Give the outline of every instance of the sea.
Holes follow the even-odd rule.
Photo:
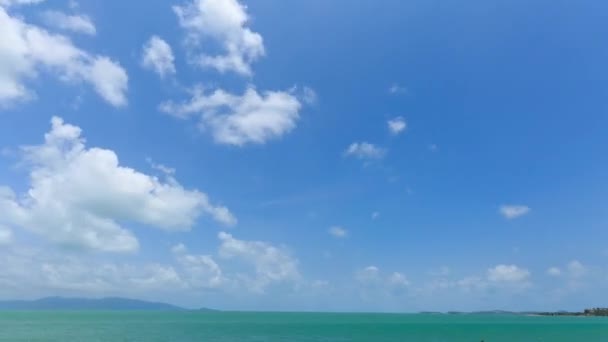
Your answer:
[[[370,341],[455,342],[608,342],[608,317],[555,317],[512,315],[482,315],[410,314],[316,313],[201,312],[127,312],[73,311],[39,311],[33,312],[13,311],[0,313],[0,341],[44,342],[48,341],[85,342],[109,341],[132,342],[157,342],[166,341],[179,342],[212,341],[230,342],[235,341],[287,341],[291,342]]]

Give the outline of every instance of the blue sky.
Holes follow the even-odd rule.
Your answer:
[[[608,8],[599,1],[564,2],[474,1],[459,4],[431,1],[266,1],[204,0],[137,2],[0,0],[0,267],[0,298],[31,298],[50,295],[95,296],[117,295],[165,301],[191,307],[209,306],[223,309],[389,311],[506,309],[576,309],[600,305],[608,285],[607,149],[607,27],[601,15]]]

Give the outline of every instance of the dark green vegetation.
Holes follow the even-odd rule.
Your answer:
[[[586,309],[582,312],[569,312],[565,311],[551,312],[542,312],[538,313],[539,315],[548,316],[608,316],[608,308],[594,308],[590,309]]]
[[[151,302],[125,298],[111,297],[98,299],[80,298],[48,297],[35,300],[24,300],[0,301],[0,310],[103,310],[115,311],[118,310],[165,311],[183,311],[187,309],[169,304],[157,302]],[[209,309],[200,309],[204,311]]]

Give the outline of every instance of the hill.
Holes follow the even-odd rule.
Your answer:
[[[186,309],[170,304],[158,302],[151,302],[133,299],[113,297],[103,298],[98,299],[82,298],[48,297],[35,300],[20,300],[0,301],[0,310],[108,310],[113,311],[117,310],[124,311],[128,310],[149,311],[181,311]]]

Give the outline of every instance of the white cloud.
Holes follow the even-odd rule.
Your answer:
[[[370,266],[364,267],[364,268],[357,271],[355,275],[356,280],[363,283],[376,282],[379,278],[379,273],[380,271],[378,267],[371,265]]]
[[[3,296],[18,297],[31,297],[46,296],[50,294],[65,295],[96,295],[144,296],[160,292],[175,292],[175,289],[185,287],[180,275],[173,266],[150,263],[141,265],[105,261],[88,255],[64,252],[60,253],[48,250],[40,250],[22,247],[4,250],[0,257],[0,292]]]
[[[13,240],[13,232],[7,227],[1,226],[0,224],[0,246],[10,244]]]
[[[115,106],[122,106],[127,104],[126,94],[128,81],[128,77],[124,69],[119,65],[107,57],[95,57],[89,71],[85,74],[85,79],[92,83],[97,93],[108,102]]]
[[[504,216],[505,218],[510,219],[514,219],[522,216],[528,213],[529,213],[530,209],[528,206],[522,205],[502,205],[499,209],[500,214]]]
[[[333,226],[329,228],[328,233],[333,236],[337,238],[344,238],[348,236],[348,231],[345,229],[339,226]]]
[[[587,273],[587,269],[583,264],[576,260],[573,260],[567,264],[567,268],[569,275],[576,278],[581,277]]]
[[[166,166],[166,165],[154,163],[151,158],[146,158],[146,160],[154,170],[158,170],[159,171],[165,175],[171,176],[175,175],[177,169]]]
[[[163,78],[168,75],[172,75],[176,72],[174,64],[174,56],[171,48],[169,44],[158,36],[153,36],[143,45],[143,51],[142,64],[144,67],[157,73]]]
[[[196,62],[203,67],[211,67],[221,72],[232,71],[244,75],[252,75],[251,64],[257,60],[265,54],[262,36],[246,27],[249,17],[244,6],[236,0],[194,0],[183,6],[174,6],[173,9],[177,16],[181,27],[185,29],[188,35],[188,42],[193,51],[207,41],[215,41],[225,54],[213,56],[203,53],[196,57]]]
[[[388,88],[390,94],[405,94],[408,92],[407,88],[396,83],[395,83]]]
[[[411,284],[410,283],[406,276],[401,273],[397,272],[395,272],[388,277],[388,281],[389,285],[399,287],[405,286],[409,286]]]
[[[359,270],[355,274],[355,279],[359,285],[363,296],[369,298],[378,298],[375,296],[391,296],[400,294],[410,286],[410,282],[405,275],[399,272],[394,272],[388,275],[383,274],[379,268],[372,265]]]
[[[560,269],[561,268],[555,267],[551,267],[547,270],[547,274],[553,276],[560,276],[562,273]]]
[[[184,246],[184,250],[174,251],[176,259],[182,270],[180,277],[187,287],[196,289],[205,288],[219,288],[227,282],[220,267],[213,259],[210,255],[199,255],[187,254]]]
[[[344,153],[345,156],[351,156],[355,157],[359,159],[366,160],[382,159],[386,154],[386,150],[369,143],[365,142],[355,142],[348,147]]]
[[[254,267],[255,271],[255,275],[249,275],[245,274],[240,277],[245,280],[248,290],[259,293],[264,292],[265,288],[273,283],[296,282],[301,278],[298,269],[298,260],[294,258],[285,250],[272,245],[266,242],[238,240],[231,235],[221,231],[218,236],[221,241],[219,252],[219,256],[225,259],[235,259]]]
[[[530,275],[530,272],[515,265],[507,265],[501,264],[487,270],[487,274],[488,280],[498,283],[518,283],[527,281]]]
[[[307,104],[312,105],[316,104],[318,100],[318,95],[312,88],[304,86],[306,87],[303,87],[302,96],[302,101]]]
[[[48,10],[42,13],[42,17],[44,21],[48,26],[63,30],[90,35],[96,35],[96,30],[95,26],[89,17],[85,15],[69,15],[59,11],[52,10]]]
[[[407,128],[407,124],[404,118],[402,117],[397,117],[387,121],[387,125],[389,130],[391,134],[396,135],[397,135],[403,132]]]
[[[210,130],[216,143],[240,146],[251,143],[262,144],[269,140],[279,138],[294,129],[299,118],[299,112],[301,108],[301,103],[292,91],[287,92],[281,91],[267,91],[259,94],[254,88],[249,87],[242,96],[232,94],[220,89],[207,93],[201,88],[194,89],[192,98],[189,102],[178,104],[171,102],[166,102],[160,105],[160,110],[178,117],[183,118],[193,115],[200,117],[200,125],[203,130]]]
[[[0,186],[0,223],[22,227],[39,234],[54,242],[105,251],[125,252],[137,250],[138,242],[134,235],[117,223],[122,221],[139,223],[170,231],[189,230],[202,212],[206,213],[219,222],[228,225],[235,224],[236,220],[226,207],[211,204],[206,194],[196,190],[185,190],[174,178],[167,176],[166,182],[119,164],[118,157],[114,151],[95,147],[87,148],[79,127],[63,123],[62,119],[53,117],[51,131],[45,134],[45,141],[42,145],[23,147],[24,161],[29,170],[30,190],[17,197],[10,188]]]
[[[26,80],[35,79],[40,72],[55,74],[63,81],[70,83],[87,82],[91,84],[99,95],[107,102],[115,106],[122,106],[127,104],[126,95],[128,78],[124,69],[116,62],[104,56],[93,55],[78,48],[65,36],[50,33],[43,29],[25,22],[20,18],[10,16],[5,9],[0,7],[0,27],[2,27],[2,38],[0,42],[0,94],[0,105],[7,105],[32,98],[34,93],[26,87]]]
[[[46,0],[0,0],[0,6],[11,7],[9,6],[27,5],[31,5],[40,3]]]
[[[171,252],[175,254],[179,254],[187,252],[187,247],[182,243],[180,243],[175,245],[171,248]]]

